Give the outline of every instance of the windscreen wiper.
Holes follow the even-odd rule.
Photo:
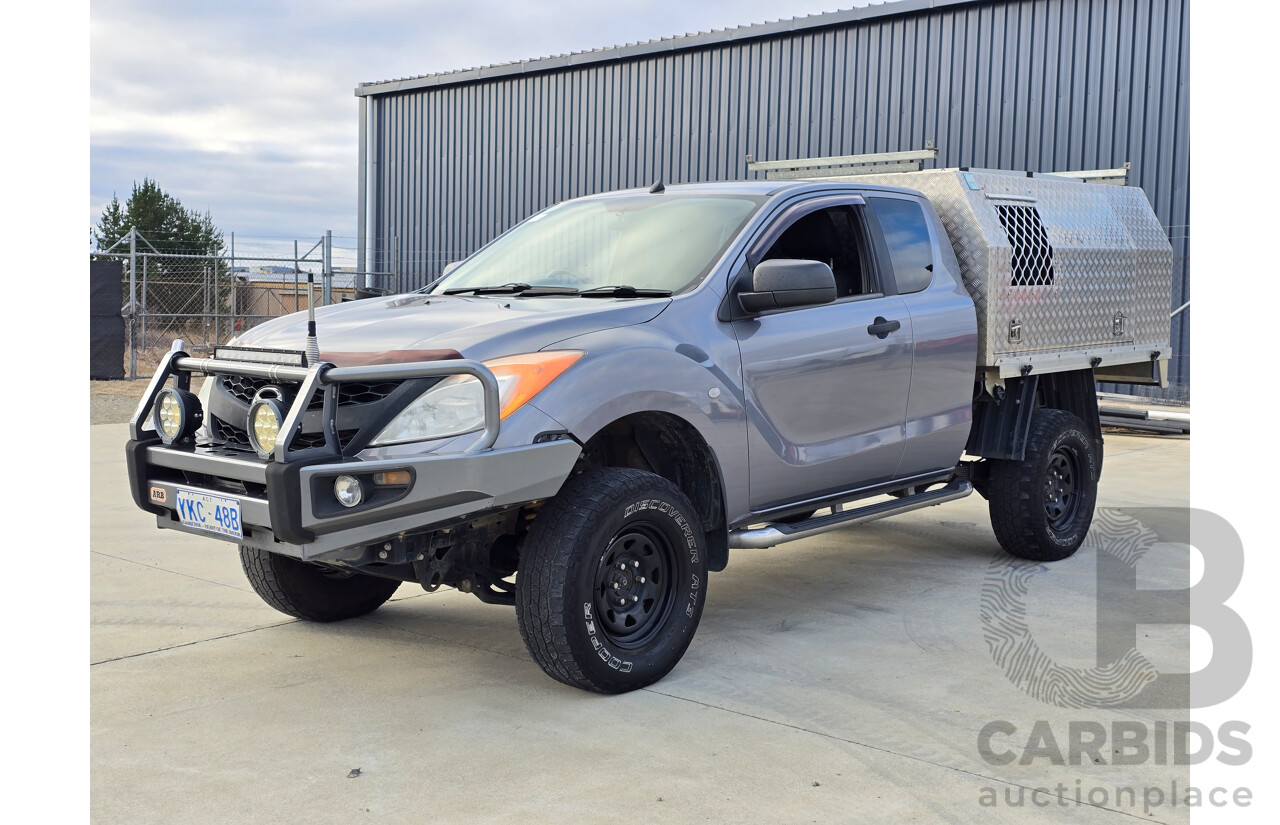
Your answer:
[[[531,297],[557,295],[570,295],[584,297],[669,297],[673,292],[669,290],[640,288],[628,285],[610,285],[597,287],[581,291],[573,287],[545,285],[533,285],[521,282],[514,282],[501,285],[453,288],[444,290],[445,295],[469,294],[476,295],[516,295],[522,297]]]
[[[629,285],[607,285],[577,292],[580,297],[668,297],[672,295],[672,290],[639,288]]]
[[[571,287],[541,286],[518,282],[499,285],[445,289],[443,294],[448,295],[464,294],[469,293],[475,295],[544,295],[577,294],[578,290]]]

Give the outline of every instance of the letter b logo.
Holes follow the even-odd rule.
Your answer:
[[[1085,547],[1094,547],[1097,562],[1096,667],[1074,668],[1059,665],[1038,646],[1025,617],[1036,608],[1028,596],[1032,579],[1052,568],[1002,555],[992,561],[983,587],[981,614],[988,649],[1013,683],[1035,698],[1060,707],[1163,708],[1209,707],[1229,699],[1244,685],[1252,666],[1251,635],[1241,617],[1224,604],[1241,582],[1244,564],[1243,548],[1237,532],[1220,515],[1175,507],[1126,510],[1099,510]],[[1161,673],[1139,649],[1138,640],[1141,626],[1172,625],[1188,628],[1193,622],[1211,636],[1214,655],[1206,667],[1195,673]],[[1205,559],[1203,578],[1193,587],[1155,589],[1138,586],[1138,563],[1157,543],[1199,549]]]

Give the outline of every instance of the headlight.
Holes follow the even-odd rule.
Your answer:
[[[164,443],[169,444],[186,439],[201,425],[203,418],[203,411],[196,396],[186,391],[170,387],[159,391],[153,406],[152,423]]]
[[[434,385],[394,418],[370,444],[377,446],[460,435],[482,428],[484,421],[484,402],[482,385],[472,376],[454,376]]]
[[[466,375],[456,375],[443,380],[425,392],[390,422],[370,444],[376,446],[449,437],[476,431],[484,426],[484,399],[482,386],[476,378]],[[582,357],[583,351],[551,351],[512,356],[485,362],[498,380],[501,407],[500,418],[504,419],[521,407]]]

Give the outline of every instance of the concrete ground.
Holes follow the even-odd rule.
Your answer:
[[[513,612],[449,590],[431,594],[405,584],[391,602],[367,618],[324,626],[295,621],[263,605],[244,580],[233,545],[155,529],[154,518],[134,509],[125,486],[124,425],[92,426],[91,607],[91,810],[98,823],[561,822],[1018,822],[1065,818],[1077,822],[1187,821],[1187,807],[1142,809],[1144,787],[1187,787],[1187,769],[1163,765],[1053,764],[1047,756],[997,767],[979,755],[979,733],[988,722],[1007,720],[1019,733],[993,739],[993,751],[1020,754],[1034,723],[1045,720],[1066,754],[1068,722],[1159,721],[1185,718],[1185,711],[1064,709],[1035,700],[1012,683],[989,654],[980,612],[983,587],[1001,559],[979,496],[766,551],[736,551],[727,571],[711,576],[705,614],[691,649],[672,674],[652,688],[613,698],[592,695],[553,683],[525,654]],[[1045,652],[1066,667],[1093,667],[1095,549],[1037,571],[1030,584],[1026,622]],[[1187,507],[1189,480],[1188,439],[1109,434],[1099,507]],[[1159,669],[1187,671],[1186,635],[1141,627],[1139,648]],[[1186,583],[1186,554],[1151,552],[1139,568],[1142,580]],[[1147,521],[1176,517],[1147,512]]]

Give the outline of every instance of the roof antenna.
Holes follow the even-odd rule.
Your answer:
[[[314,273],[308,273],[308,317],[306,347],[306,357],[308,366],[314,366],[320,362],[314,308]]]
[[[665,191],[665,187],[660,177],[652,186],[649,191],[652,194],[660,194]]]

